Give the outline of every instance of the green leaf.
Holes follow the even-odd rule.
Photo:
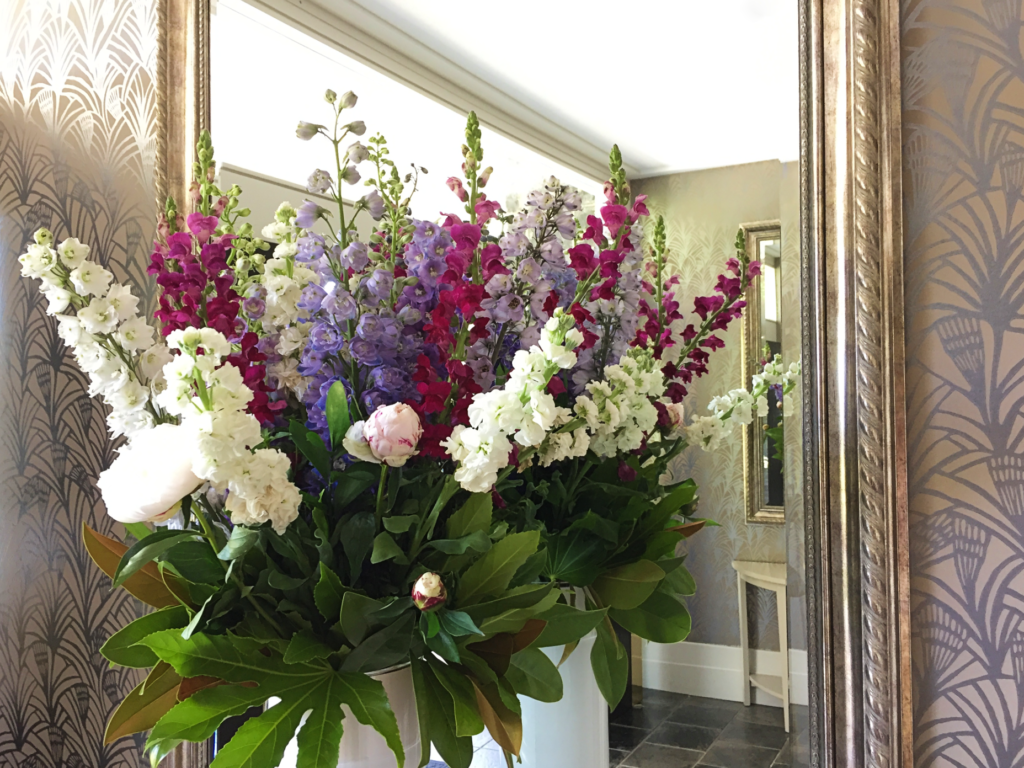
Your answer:
[[[612,520],[607,519],[597,514],[591,510],[587,512],[585,516],[573,522],[567,530],[586,530],[613,544],[618,544],[619,538],[619,524]]]
[[[158,662],[143,682],[130,692],[114,711],[107,725],[104,736],[105,745],[125,736],[151,729],[176,703],[177,692],[182,678],[166,663]]]
[[[565,645],[579,640],[585,636],[604,620],[608,609],[584,611],[561,603],[557,603],[546,611],[536,617],[547,622],[546,626],[533,645],[538,648]]]
[[[451,696],[453,703],[456,732],[456,736],[471,736],[481,733],[485,727],[477,707],[476,694],[472,684],[465,674],[456,671],[447,665],[433,658],[427,657],[431,669],[441,684]]]
[[[112,589],[117,587],[143,567],[177,544],[186,539],[191,539],[200,535],[195,531],[189,531],[165,529],[154,532],[128,549],[122,557],[112,581]]]
[[[370,619],[371,615],[383,607],[381,602],[350,590],[344,596],[341,607],[340,616],[342,630],[350,644],[354,647],[361,643],[375,622]]]
[[[175,628],[184,628],[189,622],[189,612],[182,606],[172,606],[145,615],[133,621],[111,636],[100,649],[100,653],[111,662],[126,667],[143,668],[155,666],[160,659],[150,649],[137,643],[154,632]]]
[[[295,664],[325,658],[334,651],[322,642],[310,630],[301,630],[292,636],[283,657],[286,664]]]
[[[261,687],[246,687],[235,685],[222,685],[201,690],[176,705],[153,726],[146,747],[169,741],[202,741],[213,735],[226,718],[244,714],[250,707],[262,705],[271,694]]]
[[[635,609],[627,610],[610,609],[609,615],[612,619],[632,633],[650,641],[662,643],[673,643],[682,641],[688,636],[691,626],[691,618],[684,604],[671,596],[656,590],[644,603]]]
[[[421,723],[426,723],[426,727],[421,727],[421,737],[425,743],[428,738],[432,741],[442,759],[449,768],[469,768],[473,755],[473,744],[470,736],[458,737],[453,699],[426,662],[413,658],[412,663],[413,677],[418,713]],[[424,744],[424,754],[429,754],[428,745]]]
[[[696,586],[694,578],[682,563],[683,558],[677,558],[679,564],[671,566],[671,571],[665,563],[674,563],[674,561],[660,561],[659,563],[666,571],[666,576],[659,586],[658,590],[671,595],[691,596],[696,593]]]
[[[495,600],[480,603],[466,608],[465,612],[477,623],[489,617],[498,615],[514,608],[524,608],[535,605],[545,599],[554,587],[549,583],[544,584],[529,584],[510,590]]]
[[[321,562],[319,565],[320,569],[320,579],[314,589],[314,600],[319,611],[328,622],[332,623],[338,620],[344,594],[348,591],[335,572]]]
[[[550,537],[547,543],[548,556],[546,573],[551,579],[564,581],[575,586],[588,586],[601,572],[600,564],[607,550],[607,545],[599,539],[584,531],[574,531],[570,533]]]
[[[363,674],[349,674],[340,671],[337,675],[341,685],[340,696],[342,703],[346,704],[360,723],[374,728],[384,739],[396,757],[399,768],[404,764],[405,756],[395,715],[390,706],[384,687],[380,681]],[[329,768],[336,768],[336,763]]]
[[[325,410],[332,449],[336,452],[341,451],[342,441],[351,424],[347,394],[344,385],[341,381],[335,381],[328,391]]]
[[[309,429],[298,421],[292,420],[289,426],[289,430],[296,448],[325,479],[330,478],[332,463],[330,454],[320,435]]]
[[[551,703],[559,701],[563,694],[562,680],[556,666],[543,651],[535,647],[530,647],[513,655],[506,676],[515,689],[517,694],[524,695],[539,701]]]
[[[633,609],[642,604],[654,591],[658,584],[665,576],[665,572],[655,563],[649,560],[640,560],[605,572],[593,582],[592,587],[599,595],[603,604],[616,609]]]
[[[134,523],[123,523],[124,527],[137,541],[141,541],[153,532],[146,523],[140,522]]]
[[[449,539],[458,539],[478,531],[486,533],[490,529],[493,510],[493,501],[490,493],[474,493],[469,498],[447,521],[446,530]]]
[[[309,577],[292,577],[277,570],[269,572],[268,581],[271,587],[284,591],[290,591],[298,589],[307,582]]]
[[[367,511],[355,514],[343,524],[341,532],[342,545],[349,563],[351,584],[355,585],[361,573],[364,562],[373,545],[376,532],[376,521],[372,512]]]
[[[682,507],[693,502],[696,495],[697,485],[692,479],[688,479],[677,486],[655,506],[654,512],[656,515],[667,514],[669,515],[674,514]]]
[[[297,741],[298,754],[295,768],[338,768],[341,742],[344,733],[341,687],[340,682],[333,678],[324,687],[322,701],[322,705],[312,710],[298,732]]]
[[[234,527],[226,544],[217,556],[220,560],[229,561],[241,558],[259,541],[260,534],[258,530],[239,525]]]
[[[336,509],[343,510],[358,496],[363,493],[371,486],[376,485],[379,479],[379,473],[359,466],[351,466],[347,469],[334,475],[338,478],[338,486],[335,492],[334,503]]]
[[[437,616],[432,613],[422,613],[420,625],[421,632],[429,649],[442,658],[452,663],[461,663],[460,654],[453,638],[442,628]]]
[[[454,637],[473,635],[483,635],[484,633],[480,630],[467,613],[460,611],[454,611],[443,609],[437,613],[440,623],[448,633]]]
[[[483,553],[489,550],[492,545],[491,539],[485,531],[479,530],[457,539],[442,539],[431,541],[428,546],[450,555],[461,555],[470,549]]]
[[[465,571],[460,581],[458,598],[460,605],[472,605],[487,597],[497,596],[507,588],[509,582],[518,569],[537,549],[540,535],[538,531],[529,531],[510,535],[494,544],[491,549]]]
[[[372,671],[390,666],[408,657],[412,638],[411,634],[416,617],[410,612],[365,638],[351,653],[344,657],[341,665],[343,671],[351,672]]]
[[[217,554],[206,540],[182,541],[163,555],[161,560],[170,564],[179,574],[190,582],[202,584],[217,584],[223,582],[225,577],[225,568],[217,558]]]
[[[419,515],[398,515],[394,516],[384,516],[383,523],[386,530],[392,533],[399,534],[409,531],[411,527],[419,521]]]
[[[596,641],[591,652],[591,663],[598,687],[609,706],[613,709],[617,706],[625,691],[630,663],[629,654],[618,640],[609,621],[605,620],[598,625]]]
[[[389,533],[383,531],[378,534],[374,540],[372,553],[370,559],[371,564],[375,564],[389,560],[395,559],[397,563],[407,563],[408,561],[401,547],[397,544]]]

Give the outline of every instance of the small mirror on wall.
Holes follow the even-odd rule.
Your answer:
[[[782,304],[781,224],[777,221],[743,225],[748,255],[761,263],[761,274],[750,282],[747,292],[747,308],[744,314],[744,367],[743,380],[747,381],[777,355],[785,356],[788,350],[782,350],[784,311]],[[782,524],[785,519],[784,487],[783,426],[781,401],[769,395],[766,415],[757,415],[744,429],[744,472],[747,522]]]

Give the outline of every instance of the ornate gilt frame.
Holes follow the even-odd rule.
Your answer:
[[[764,418],[755,415],[753,421],[744,427],[742,433],[745,517],[746,523],[781,525],[785,523],[785,505],[774,506],[763,503],[764,474],[763,461],[763,439],[759,436],[765,423]],[[760,326],[761,308],[761,277],[753,278],[747,289],[746,296],[747,306],[741,319],[743,343],[740,386],[747,387],[753,374],[759,370],[758,361],[761,357]],[[768,233],[776,234],[781,239],[781,221],[775,220],[742,224],[747,252],[752,259],[757,257],[757,244]]]
[[[811,765],[826,768],[912,768],[904,369],[901,200],[899,13],[898,0],[800,0],[801,158],[801,227],[805,410],[804,417],[806,528]],[[160,104],[157,188],[161,200],[169,193],[184,202],[197,135],[209,122],[209,0],[160,0]],[[203,745],[185,745],[175,754],[174,768],[202,768],[208,763]]]

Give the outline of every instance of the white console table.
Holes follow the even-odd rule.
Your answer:
[[[785,732],[790,732],[790,686],[787,620],[787,564],[736,560],[731,563],[737,574],[739,606],[739,620],[742,656],[743,701],[745,706],[751,706],[751,685],[783,700]],[[776,592],[781,666],[781,675],[750,674],[749,640],[747,614],[746,587],[747,583]]]

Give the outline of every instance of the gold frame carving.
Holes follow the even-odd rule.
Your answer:
[[[811,766],[826,768],[913,768],[912,745],[903,324],[899,0],[799,0],[802,296],[806,535]],[[209,125],[209,0],[159,0],[160,38],[157,194],[161,201],[171,193],[184,210],[198,132]],[[206,745],[184,745],[173,755],[173,768],[206,768]]]
[[[758,437],[764,425],[764,418],[755,415],[751,423],[743,427],[742,434],[745,517],[747,523],[780,525],[785,523],[785,505],[764,505],[762,491],[764,487],[763,440]],[[752,279],[747,289],[745,298],[747,305],[741,319],[743,346],[741,365],[741,387],[748,387],[753,374],[759,371],[758,361],[761,357],[760,339],[761,293],[762,277]],[[745,245],[748,255],[753,259],[757,259],[757,244],[767,233],[773,233],[781,241],[782,224],[779,220],[743,224],[739,227],[744,231]]]

